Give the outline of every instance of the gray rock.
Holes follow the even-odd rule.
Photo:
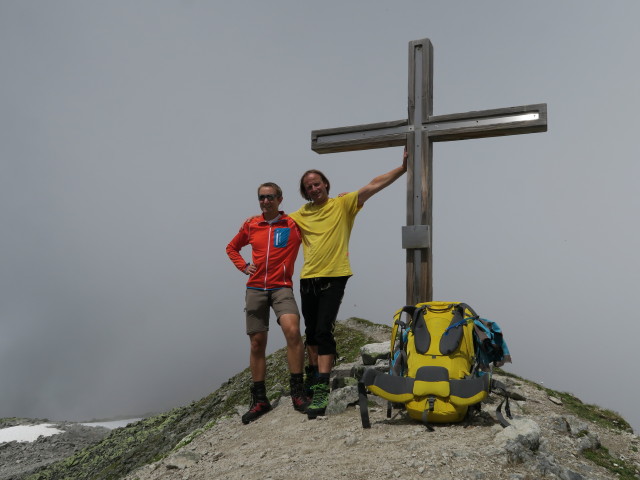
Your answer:
[[[595,434],[589,432],[588,434],[579,438],[578,442],[577,449],[579,453],[583,452],[585,450],[596,449],[600,447],[601,443],[599,437]]]
[[[347,386],[347,387],[334,390],[330,393],[326,414],[338,414],[343,412],[350,406],[358,403],[358,391],[356,386]]]
[[[351,372],[351,376],[358,380],[358,381],[361,379],[365,369],[371,367],[366,367],[361,363],[353,366]]]
[[[359,362],[355,362],[351,363],[342,363],[337,365],[333,368],[331,373],[332,377],[336,378],[353,377],[353,373],[354,369],[361,365]]]
[[[522,418],[517,418],[512,421],[510,426],[500,431],[494,438],[494,445],[501,451],[507,462],[512,463],[521,463],[530,459],[532,452],[537,452],[540,445],[540,427],[536,422],[530,419]]]
[[[383,373],[389,373],[389,362],[388,358],[385,359],[380,359],[376,360],[374,365],[365,366],[363,363],[357,363],[353,364],[350,372],[350,376],[358,380],[361,379],[365,369],[372,368]]]
[[[551,428],[555,431],[562,433],[566,433],[570,430],[565,417],[560,415],[558,415],[551,418]]]
[[[390,341],[386,341],[386,342],[370,344],[363,346],[360,351],[362,359],[363,365],[374,365],[378,359],[388,359],[390,348]]]
[[[389,371],[390,362],[388,358],[383,358],[385,359],[380,359],[376,360],[374,367],[377,370],[386,373],[390,372]]]
[[[564,418],[567,424],[568,429],[569,433],[573,436],[577,436],[587,434],[589,431],[589,426],[585,421],[581,420],[576,417],[572,415],[565,415]]]
[[[335,390],[344,388],[348,386],[357,386],[357,380],[350,376],[346,377],[338,377],[332,378],[331,383],[331,390]]]
[[[167,458],[166,465],[166,469],[177,469],[182,470],[187,468],[199,462],[202,456],[197,453],[183,450],[171,455]]]
[[[578,473],[568,469],[563,469],[559,476],[563,480],[586,480],[586,478],[582,475]]]

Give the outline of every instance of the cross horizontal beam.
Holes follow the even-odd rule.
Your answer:
[[[536,104],[504,108],[434,116],[429,117],[428,121],[419,126],[409,125],[408,120],[402,120],[319,130],[312,131],[312,150],[318,153],[330,153],[400,146],[406,145],[407,134],[417,131],[427,133],[431,142],[448,141],[543,132],[547,131],[547,104]]]

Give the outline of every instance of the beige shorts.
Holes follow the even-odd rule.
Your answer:
[[[248,288],[246,291],[246,301],[245,305],[246,319],[246,331],[248,335],[255,333],[269,331],[269,326],[270,308],[272,308],[278,320],[282,315],[289,314],[294,314],[300,316],[297,304],[292,289],[286,287],[280,289],[267,291]]]

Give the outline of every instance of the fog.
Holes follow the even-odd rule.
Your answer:
[[[464,301],[502,327],[515,361],[510,371],[620,413],[638,430],[640,419],[635,405],[640,388],[621,379],[635,378],[631,356],[640,329],[632,311],[640,277],[637,179],[640,173],[635,129],[640,103],[637,56],[639,3],[628,0],[609,4],[595,1],[454,3],[437,1],[263,2],[141,1],[137,2],[7,1],[0,3],[0,63],[3,73],[0,110],[0,415],[82,420],[158,412],[201,398],[248,365],[249,343],[244,331],[244,277],[228,260],[224,249],[246,217],[259,211],[254,189],[262,182],[274,181],[284,189],[283,209],[293,211],[303,203],[296,189],[301,172],[318,167],[331,179],[332,193],[355,190],[401,162],[402,148],[323,155],[310,151],[311,130],[405,118],[407,105],[407,48],[409,41],[428,37],[434,45],[434,115],[547,102],[549,119],[547,133],[436,144],[434,148],[434,299]],[[350,250],[353,272],[340,313],[387,324],[405,299],[405,253],[401,247],[401,228],[406,222],[406,184],[403,178],[371,199],[356,219]],[[274,321],[268,351],[284,346],[282,335]]]

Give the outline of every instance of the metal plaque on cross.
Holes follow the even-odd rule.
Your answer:
[[[433,116],[433,46],[428,38],[409,42],[408,109],[408,118],[394,121],[326,129],[312,131],[311,149],[320,154],[400,146],[406,146],[408,151],[407,200],[407,224],[402,230],[402,247],[407,250],[406,301],[409,305],[432,300],[433,287],[432,280],[432,174],[433,142],[450,141],[541,132],[547,131],[547,104],[538,104]]]

